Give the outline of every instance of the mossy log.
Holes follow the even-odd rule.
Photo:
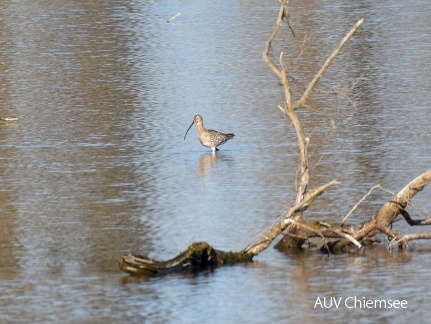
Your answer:
[[[161,275],[170,273],[189,272],[196,272],[224,265],[232,265],[240,263],[251,262],[254,255],[252,253],[236,252],[225,252],[217,250],[205,242],[197,242],[192,244],[183,252],[171,260],[165,261],[158,261],[142,256],[130,254],[122,256],[119,265],[120,270],[135,275]]]

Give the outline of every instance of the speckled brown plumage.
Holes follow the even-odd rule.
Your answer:
[[[217,149],[217,147],[223,144],[230,139],[234,138],[234,134],[230,133],[231,134],[226,134],[213,130],[208,130],[204,128],[203,123],[202,117],[200,115],[196,115],[192,123],[189,127],[185,134],[184,139],[185,139],[187,134],[190,129],[195,123],[197,124],[198,132],[199,133],[198,137],[202,145],[206,147],[211,147],[214,153]]]

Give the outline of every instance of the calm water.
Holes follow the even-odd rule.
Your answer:
[[[295,196],[294,178],[298,165],[296,134],[276,106],[282,102],[281,87],[260,56],[266,39],[272,32],[279,9],[277,1],[163,1],[33,1],[0,1],[0,116],[19,117],[19,122],[0,123],[0,322],[71,323],[123,322],[134,323],[258,323],[371,321],[403,323],[413,315],[419,320],[429,319],[431,242],[412,243],[408,251],[388,252],[384,245],[367,250],[364,254],[325,256],[317,252],[283,254],[271,248],[259,255],[253,265],[228,267],[194,276],[173,276],[138,280],[118,271],[118,261],[125,252],[144,253],[156,259],[168,259],[186,248],[190,242],[204,240],[220,250],[239,250],[273,222]],[[334,117],[335,129],[329,117],[306,111],[299,112],[310,140],[311,186],[339,179],[344,185],[328,190],[306,214],[307,218],[333,222],[340,221],[360,198],[376,183],[396,192],[431,166],[431,81],[430,2],[418,0],[398,1],[379,1],[290,1],[291,23],[297,36],[294,40],[284,28],[284,41],[274,43],[274,57],[278,57],[281,46],[293,61],[306,33],[313,39],[308,50],[290,70],[295,92],[298,96],[348,30],[363,16],[367,21],[342,50],[318,86],[328,91],[347,87],[365,73],[349,96],[356,108],[344,97],[316,93],[308,104]],[[408,300],[408,310],[313,308],[318,297],[349,297]],[[185,131],[196,114],[201,114],[207,127],[237,135],[214,156],[198,142],[195,127],[183,141]],[[352,223],[367,220],[390,197],[378,191],[351,218]],[[430,187],[416,196],[415,204],[429,214],[431,209]],[[394,228],[401,233],[428,231],[410,228],[399,221]],[[183,13],[170,24],[165,21],[179,12]]]

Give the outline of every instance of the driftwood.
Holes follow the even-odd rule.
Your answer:
[[[182,12],[177,13],[175,16],[174,16],[166,21],[169,23],[173,21],[173,20],[182,14]]]
[[[181,253],[176,257],[167,261],[156,261],[143,256],[129,254],[122,257],[119,266],[120,270],[136,275],[158,275],[181,272],[191,272],[200,271],[204,269],[210,269],[224,265],[231,265],[246,262],[250,262],[254,254],[241,252],[239,253],[218,251],[205,242],[198,242],[190,245],[187,250]]]
[[[368,221],[363,224],[349,225],[345,225],[346,218],[339,224],[326,224],[317,222],[312,228],[305,222],[296,222],[297,227],[301,230],[288,231],[276,247],[282,250],[294,247],[301,247],[304,242],[313,237],[321,237],[323,244],[321,249],[328,252],[333,251],[342,251],[353,245],[359,248],[363,248],[369,243],[373,243],[376,241],[375,236],[380,233],[386,234],[391,244],[397,243],[400,248],[407,246],[407,241],[422,239],[431,239],[431,233],[408,234],[404,236],[393,231],[390,227],[396,219],[398,215],[402,216],[410,226],[422,226],[431,224],[431,219],[413,220],[410,215],[405,209],[411,202],[411,199],[428,184],[431,183],[431,170],[428,171],[414,179],[397,194],[393,193],[393,198],[381,207],[381,209]],[[375,186],[360,201],[347,216],[350,216],[355,209],[370,195],[371,191],[378,188],[387,191],[379,186]],[[290,244],[291,240],[295,240],[296,245]],[[328,243],[328,239],[334,240]]]
[[[320,237],[322,244],[321,249],[329,253],[333,251],[344,251],[349,248],[362,249],[370,242],[374,242],[376,234],[383,233],[390,239],[391,243],[396,242],[400,248],[406,246],[408,241],[415,239],[431,239],[431,233],[405,235],[401,235],[393,231],[390,227],[399,214],[412,226],[431,224],[431,219],[413,220],[406,209],[414,195],[420,191],[431,182],[431,170],[424,173],[412,181],[397,194],[391,193],[394,197],[384,205],[369,221],[362,224],[350,225],[344,224],[364,200],[368,198],[375,189],[387,190],[378,186],[373,187],[352,209],[339,224],[328,224],[317,221],[304,220],[303,214],[315,199],[325,192],[328,188],[334,185],[342,185],[339,181],[335,180],[312,189],[308,191],[309,177],[308,146],[310,141],[306,135],[295,110],[303,109],[316,110],[308,106],[306,102],[313,91],[322,91],[315,88],[317,83],[346,42],[365,20],[359,20],[345,36],[320,69],[298,100],[294,100],[283,58],[284,54],[280,52],[279,59],[279,65],[269,58],[272,43],[284,21],[295,35],[288,21],[287,0],[281,0],[281,5],[275,28],[265,45],[263,56],[266,63],[281,81],[283,86],[285,99],[283,106],[278,106],[284,114],[288,117],[295,129],[298,141],[300,162],[299,175],[297,182],[296,198],[293,206],[283,213],[273,225],[263,232],[240,252],[225,252],[215,249],[205,242],[194,243],[176,257],[167,261],[155,261],[144,256],[129,254],[122,257],[119,265],[121,270],[136,275],[157,275],[170,273],[196,271],[245,262],[251,262],[254,256],[268,248],[277,236],[283,233],[283,238],[275,245],[280,250],[296,248],[300,248],[306,243],[310,243],[309,238]],[[340,92],[345,95],[345,91],[350,90],[353,86]]]
[[[431,220],[427,219],[421,220],[413,220],[405,209],[415,195],[422,190],[427,184],[431,183],[431,170],[429,170],[424,173],[413,180],[397,194],[394,194],[395,197],[389,201],[372,217],[370,221],[366,223],[361,227],[352,232],[344,224],[344,220],[340,225],[340,229],[349,231],[356,240],[364,240],[381,232],[387,235],[389,239],[395,239],[400,247],[406,246],[408,241],[416,239],[431,239],[431,233],[415,234],[403,236],[389,229],[389,226],[394,222],[398,215],[402,215],[409,225],[413,226],[418,225],[427,225],[431,224]],[[345,240],[341,240],[333,245],[334,250],[341,250],[351,244]]]
[[[16,117],[0,117],[0,120],[5,121],[16,121],[19,119]]]
[[[287,213],[282,215],[281,219],[274,225],[261,235],[257,242],[253,243],[246,247],[243,251],[247,253],[251,253],[256,255],[267,248],[278,235],[290,225],[290,229],[295,228],[294,237],[303,243],[303,237],[298,237],[298,233],[302,230],[296,227],[295,225],[299,218],[300,218],[302,222],[302,218],[297,216],[302,214],[302,212],[306,210],[316,198],[322,194],[325,190],[327,188],[333,185],[337,185],[342,184],[337,181],[332,181],[332,182],[314,189],[309,192],[300,203],[291,208]],[[316,223],[315,226],[319,226]]]

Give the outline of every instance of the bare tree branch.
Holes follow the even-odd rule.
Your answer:
[[[431,224],[431,220],[430,219],[424,220],[414,220],[411,218],[409,213],[405,210],[401,210],[400,213],[402,215],[409,225],[414,226],[429,225]]]
[[[407,242],[412,240],[423,239],[431,239],[431,233],[419,233],[417,234],[412,234],[406,235],[399,240],[403,245],[407,245]]]
[[[339,225],[340,227],[343,226],[343,225],[347,219],[357,208],[372,192],[375,189],[380,187],[381,186],[377,185],[373,187],[372,187],[368,193],[355,205],[345,217]]]
[[[431,183],[431,171],[430,169],[413,180],[406,186],[397,194],[395,194],[395,197],[385,204],[376,214],[373,218],[379,223],[383,224],[385,226],[389,226],[395,219],[400,212],[404,210],[408,203],[410,203],[413,196],[424,188],[427,184]]]
[[[326,61],[319,72],[316,75],[310,83],[301,98],[295,105],[295,107],[299,107],[303,105],[306,101],[308,97],[319,80],[325,72],[333,60],[347,41],[353,34],[357,29],[365,20],[364,18],[359,20],[349,32],[342,40],[335,50],[333,52]]]
[[[290,219],[297,221],[297,217],[294,216],[298,214],[296,213],[301,213],[307,209],[316,198],[322,194],[329,187],[333,185],[340,185],[341,183],[335,180],[329,183],[310,190],[301,202],[292,207],[283,217],[282,219],[272,226],[266,231],[258,236],[260,236],[259,241],[255,243],[251,243],[241,252],[247,253],[251,253],[255,255],[266,249],[277,236],[292,223]]]
[[[288,12],[286,6],[284,2],[282,2],[278,16],[275,29],[274,30],[270,37],[267,39],[265,47],[263,53],[263,57],[266,63],[279,78],[282,79],[281,73],[275,63],[271,60],[268,57],[271,46],[271,44],[277,33],[279,29],[282,25],[282,21],[285,16],[288,16],[284,14]]]

